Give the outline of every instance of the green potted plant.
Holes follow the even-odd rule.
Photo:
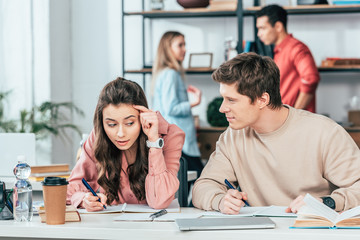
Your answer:
[[[207,119],[209,124],[214,127],[227,127],[229,124],[226,118],[225,114],[221,113],[219,110],[220,107],[222,103],[223,99],[222,97],[217,97],[211,101],[208,105],[207,112]]]
[[[83,112],[71,102],[66,102],[56,103],[47,101],[43,103],[39,106],[35,106],[28,110],[20,110],[20,120],[12,120],[5,119],[4,114],[4,104],[6,99],[9,95],[11,91],[6,92],[0,92],[0,132],[11,132],[30,133],[34,133],[37,139],[45,138],[51,134],[58,136],[66,136],[65,129],[71,129],[78,133],[81,137],[81,132],[77,125],[69,123],[69,120],[64,112],[65,111],[73,111],[82,116],[84,116]]]

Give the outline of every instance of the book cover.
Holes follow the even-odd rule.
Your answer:
[[[339,213],[328,207],[313,197],[309,194],[307,194],[304,199],[305,204],[298,212],[298,217],[294,224],[291,228],[347,228],[360,229],[360,206],[351,209],[343,212]]]
[[[37,173],[33,173],[29,176],[29,180],[32,181],[43,181],[45,177],[50,177],[48,176],[55,177],[69,178],[71,173],[70,171],[65,171],[67,172],[55,172]]]
[[[69,166],[69,164],[54,164],[50,165],[34,166],[31,166],[31,174],[40,173],[60,172],[68,172],[70,171]]]

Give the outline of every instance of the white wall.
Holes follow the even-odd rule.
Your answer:
[[[80,125],[83,132],[89,132],[92,128],[92,119],[98,95],[104,85],[121,74],[121,2],[116,0],[77,0],[70,1],[71,55],[72,100],[87,114],[85,118],[74,118],[74,123]],[[315,57],[317,64],[320,65],[322,59],[329,56],[350,57],[360,57],[360,13],[351,14],[289,16],[289,32],[307,44]],[[236,18],[192,18],[183,19],[154,20],[151,25],[147,23],[147,34],[152,28],[152,35],[146,34],[148,62],[153,56],[162,33],[169,29],[181,31],[185,34],[188,53],[205,51],[214,53],[213,67],[218,66],[223,60],[223,43],[225,38],[229,36],[237,37]],[[347,116],[345,106],[349,98],[354,95],[359,95],[360,81],[360,73],[327,73],[321,75],[322,79],[317,91],[317,109],[319,113],[328,113],[334,120],[343,121]],[[125,64],[127,69],[136,69],[141,67],[141,17],[126,17],[125,26],[125,39],[126,47]],[[199,114],[202,126],[206,126],[206,107],[208,102],[218,95],[218,84],[212,81],[210,75],[188,75],[187,81],[203,90],[203,103],[194,110],[194,114]],[[253,40],[253,21],[252,17],[246,17],[244,27],[244,39]],[[125,11],[140,11],[140,0],[125,0]],[[181,9],[175,0],[165,0],[165,9]],[[126,78],[142,83],[142,75],[126,74]],[[73,154],[75,155],[77,144],[81,139],[74,135],[74,145]],[[187,67],[188,63],[188,57],[183,64]],[[65,20],[64,24],[68,24]]]

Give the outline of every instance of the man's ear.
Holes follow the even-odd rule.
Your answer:
[[[283,23],[282,23],[279,21],[277,21],[274,26],[274,27],[277,33],[278,32],[279,33],[285,31],[286,33],[286,29],[284,29],[284,27]]]
[[[264,107],[268,106],[268,105],[270,101],[270,97],[268,93],[266,92],[262,94],[262,96],[257,99],[257,103],[260,109],[263,109]]]

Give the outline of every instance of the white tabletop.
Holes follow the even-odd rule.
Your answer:
[[[19,223],[12,221],[0,221],[0,239],[5,239],[9,237],[25,238],[70,239],[169,239],[174,240],[178,239],[197,240],[204,239],[208,240],[233,239],[244,239],[248,240],[257,239],[271,239],[275,240],[288,239],[296,240],[311,239],[317,240],[360,239],[360,230],[322,229],[288,229],[295,222],[295,218],[271,218],[276,224],[276,229],[250,230],[223,230],[201,231],[187,231],[183,232],[179,230],[174,222],[124,222],[114,221],[112,219],[120,214],[81,214],[82,222],[68,223],[61,225],[48,225],[40,222],[39,216],[35,216],[32,222],[26,223]],[[182,212],[189,213],[193,213],[200,212],[200,210],[192,208],[182,208]]]

